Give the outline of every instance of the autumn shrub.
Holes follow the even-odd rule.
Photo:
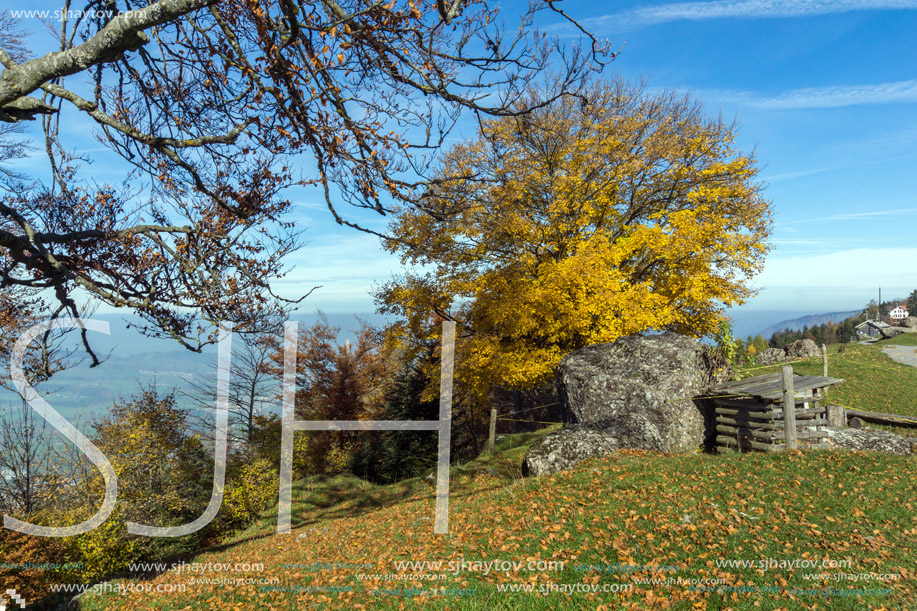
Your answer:
[[[220,514],[222,531],[234,528],[244,528],[258,518],[267,507],[278,499],[279,477],[276,465],[262,458],[252,461],[244,461],[229,478],[225,490],[223,504]]]
[[[71,541],[70,561],[80,564],[81,568],[75,572],[76,582],[83,583],[91,583],[122,571],[130,564],[140,560],[156,558],[154,540],[145,539],[127,534],[125,513],[117,507],[112,516],[97,528],[85,534],[75,537]]]
[[[43,570],[39,567],[61,565],[69,561],[70,554],[67,542],[60,539],[45,539],[31,536],[2,528],[0,535],[0,593],[10,588],[14,589],[27,600],[38,600],[47,594],[50,584],[58,583],[67,578],[68,572],[60,570]],[[24,567],[36,567],[24,571]]]

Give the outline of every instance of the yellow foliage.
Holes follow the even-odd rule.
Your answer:
[[[259,516],[264,509],[272,502],[276,500],[278,493],[278,474],[276,468],[266,460],[258,459],[244,465],[227,486],[224,494],[223,509],[224,517],[233,524],[246,525]]]
[[[715,330],[726,307],[744,302],[751,293],[746,282],[760,269],[769,246],[771,204],[760,195],[754,158],[734,150],[735,126],[705,117],[697,101],[667,93],[649,95],[642,87],[616,82],[594,86],[583,98],[557,101],[528,116],[500,118],[483,123],[477,138],[454,147],[445,157],[440,183],[425,196],[420,206],[400,209],[388,247],[423,272],[408,275],[387,285],[377,295],[385,310],[405,317],[399,329],[407,339],[436,337],[430,314],[457,319],[462,326],[456,375],[459,386],[481,398],[491,387],[524,388],[549,380],[560,358],[573,349],[652,329],[702,336]]]

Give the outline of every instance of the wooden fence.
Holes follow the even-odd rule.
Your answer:
[[[827,447],[824,441],[828,438],[823,428],[828,425],[828,411],[824,403],[824,391],[830,386],[844,381],[826,376],[793,376],[792,366],[784,366],[782,373],[768,374],[725,384],[714,389],[716,445],[718,451],[735,451],[756,450],[770,452],[796,449],[800,447],[811,448]]]

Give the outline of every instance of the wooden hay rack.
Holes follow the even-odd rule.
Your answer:
[[[792,367],[785,366],[782,373],[767,374],[723,384],[713,389],[715,415],[716,447],[718,452],[753,450],[771,452],[797,449],[800,445],[805,448],[824,448],[828,436],[823,428],[829,424],[823,390],[844,380],[822,376],[793,375]]]

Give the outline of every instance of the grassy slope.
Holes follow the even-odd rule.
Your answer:
[[[299,482],[294,495],[295,530],[291,536],[272,536],[275,515],[271,514],[225,550],[202,554],[195,562],[264,562],[264,574],[206,573],[203,577],[215,579],[231,577],[278,578],[282,586],[353,586],[353,593],[264,592],[261,585],[229,586],[190,584],[187,574],[165,573],[152,584],[188,584],[185,594],[105,594],[87,599],[86,610],[406,609],[529,610],[570,609],[906,609],[912,602],[917,552],[917,500],[912,476],[917,457],[822,452],[777,454],[664,456],[631,451],[581,465],[576,471],[535,479],[521,479],[518,468],[527,445],[544,433],[504,437],[493,456],[454,468],[451,501],[450,535],[433,535],[433,491],[419,480],[378,488],[346,476]],[[417,597],[369,594],[369,588],[430,587],[424,582],[359,581],[355,570],[322,571],[282,568],[283,563],[371,562],[375,573],[393,573],[394,560],[521,560],[536,558],[568,562],[564,572],[484,575],[473,571],[451,576],[436,586],[475,589],[473,596]],[[582,572],[574,567],[578,564],[675,564],[680,578],[721,578],[731,585],[837,589],[891,587],[893,594],[853,596],[697,593],[682,585],[636,585],[650,573]],[[890,573],[901,577],[897,582],[820,582],[803,579],[808,569],[717,568],[715,560],[849,559],[848,573]],[[498,593],[497,583],[571,583],[635,583],[633,591],[625,594]],[[657,579],[674,576],[656,572]]]
[[[885,345],[892,344],[910,346],[917,346],[917,333],[912,333],[910,334],[900,335],[894,339],[888,340],[883,340],[879,345]]]

